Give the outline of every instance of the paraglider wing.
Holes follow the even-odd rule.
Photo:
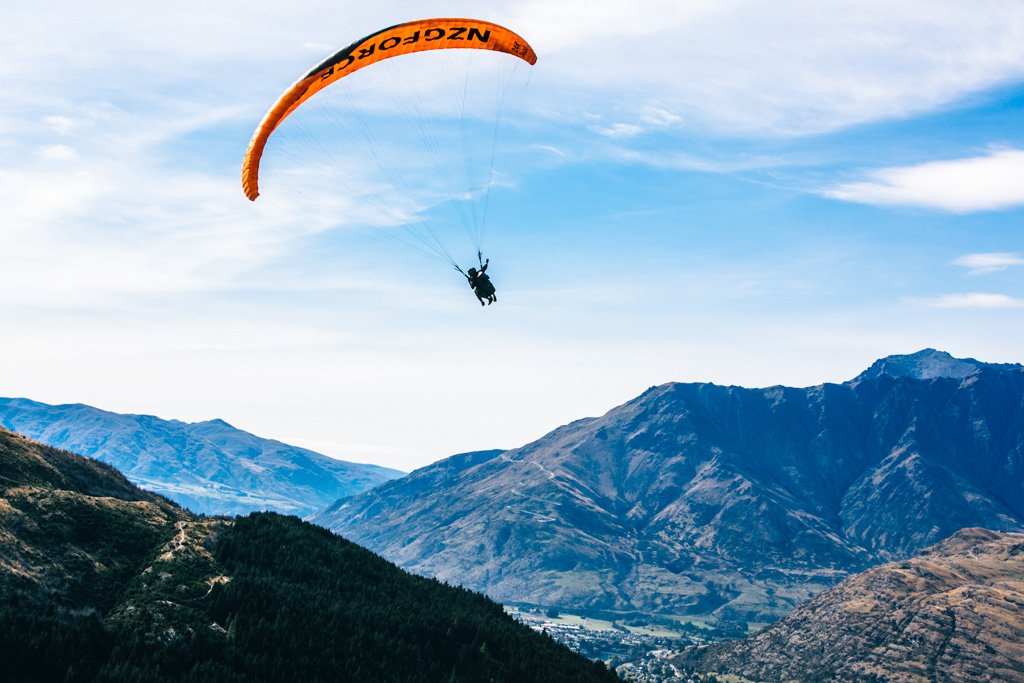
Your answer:
[[[268,139],[282,121],[318,91],[353,72],[375,63],[395,56],[428,50],[465,48],[491,50],[511,54],[533,65],[537,60],[536,54],[526,41],[515,33],[494,23],[472,19],[452,18],[435,18],[404,23],[384,29],[359,40],[336,53],[315,67],[286,91],[268,111],[253,134],[242,166],[242,186],[247,197],[254,201],[258,195],[258,177],[260,160]]]

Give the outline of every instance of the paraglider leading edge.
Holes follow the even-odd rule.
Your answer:
[[[399,55],[435,49],[482,49],[507,53],[534,65],[538,59],[534,50],[521,36],[497,24],[480,20],[461,18],[437,18],[408,22],[387,28],[360,39],[324,60],[284,92],[263,117],[252,136],[242,165],[242,187],[247,197],[253,201],[259,196],[258,179],[260,160],[269,137],[283,120],[318,91],[349,74],[377,62]]]

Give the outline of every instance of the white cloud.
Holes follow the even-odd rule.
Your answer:
[[[590,0],[565,0],[555,3],[539,0],[513,12],[517,24],[532,41],[540,56],[535,82],[582,96],[592,110],[597,103],[635,110],[652,102],[691,124],[730,133],[785,135],[817,133],[872,120],[903,117],[953,102],[965,95],[1024,77],[1024,4],[1010,0],[987,1],[980,7],[958,0],[841,0],[761,2],[754,0],[709,0],[680,3],[669,0],[601,6],[599,11]]]
[[[597,107],[610,120],[635,125],[650,124],[653,110],[672,122],[744,134],[805,134],[927,111],[985,89],[1024,78],[1024,4],[1016,0],[987,0],[979,5],[957,0],[781,0],[772,4],[751,0],[652,0],[596,6],[591,0],[529,0],[517,3],[438,0],[432,7],[437,14],[484,16],[511,27],[529,39],[541,57],[533,75],[534,103],[578,119],[579,111]],[[44,10],[27,3],[6,9],[0,37],[8,58],[0,68],[0,96],[47,100],[54,94],[38,92],[38,83],[63,83],[79,92],[137,94],[157,84],[187,84],[193,96],[211,99],[226,96],[259,110],[319,57],[378,27],[407,19],[418,11],[396,0],[351,6],[339,14],[335,3],[314,0],[297,5],[224,0],[214,3],[185,0],[173,7],[155,1],[78,3],[54,0]]]
[[[411,2],[391,0],[343,6],[326,0],[288,3],[253,0],[6,3],[0,34],[0,222],[5,260],[0,272],[1,377],[13,393],[198,419],[244,413],[262,433],[407,448],[431,457],[488,445],[512,446],[582,414],[596,414],[651,383],[686,377],[743,382],[778,381],[785,367],[812,382],[835,361],[821,352],[864,334],[859,345],[910,347],[892,340],[905,325],[922,338],[934,332],[896,319],[874,328],[875,312],[822,342],[790,345],[788,320],[773,336],[771,315],[743,322],[778,347],[780,362],[765,368],[763,344],[754,349],[730,332],[737,292],[765,292],[764,282],[709,275],[706,291],[727,291],[720,322],[693,310],[704,297],[666,297],[627,324],[609,325],[609,314],[646,310],[599,296],[603,279],[576,281],[580,290],[556,299],[547,290],[524,302],[527,286],[499,270],[508,297],[485,318],[465,317],[465,283],[408,274],[403,250],[386,251],[398,262],[360,264],[345,245],[321,237],[341,224],[393,224],[407,219],[440,193],[425,183],[423,203],[394,199],[392,187],[375,178],[343,191],[305,157],[277,170],[303,193],[267,193],[254,205],[239,190],[238,164],[252,127],[276,96],[319,58],[364,34],[421,13]],[[1024,77],[1024,4],[1016,0],[816,0],[691,0],[602,4],[579,0],[506,2],[437,0],[431,13],[488,17],[527,36],[539,53],[525,102],[533,107],[531,165],[542,159],[590,160],[596,156],[682,169],[721,170],[772,166],[775,160],[723,152],[710,163],[685,149],[622,150],[649,131],[764,136],[812,134],[879,119],[909,116]],[[948,296],[931,304],[1017,307],[1021,301],[1000,294]],[[989,343],[1010,356],[1019,323],[1007,317]],[[487,377],[495,405],[467,421],[481,377]],[[666,342],[651,346],[628,331],[654,326]],[[555,234],[528,247],[557,253]],[[820,335],[820,318],[814,315],[801,334]],[[364,167],[346,156],[336,174]],[[607,141],[589,134],[592,125],[614,133]],[[490,343],[467,347],[464,342],[479,335]],[[721,338],[741,340],[723,354]],[[566,135],[547,135],[552,120]],[[597,296],[602,306],[574,306]]]
[[[645,129],[641,126],[634,124],[620,123],[616,123],[609,126],[594,126],[590,129],[602,136],[613,138],[619,138],[634,137],[643,133]]]
[[[1011,149],[994,151],[984,156],[926,163],[914,166],[896,167],[872,171],[866,180],[843,184],[823,192],[827,196],[846,201],[869,204],[916,206],[960,213],[1006,209],[1024,205],[1024,150]]]
[[[43,117],[43,123],[57,133],[61,135],[69,135],[75,131],[79,126],[79,122],[66,116],[54,115]]]
[[[954,260],[950,263],[970,269],[970,274],[975,275],[986,274],[1001,271],[1013,266],[1024,265],[1024,257],[1014,253],[976,253],[965,255]]]
[[[753,156],[740,154],[712,156],[700,156],[672,150],[650,150],[640,151],[622,146],[605,153],[610,157],[620,162],[645,165],[650,167],[680,171],[698,171],[710,173],[726,173],[775,168],[786,165],[787,161],[778,157],[764,156]]]
[[[658,127],[666,127],[679,125],[683,122],[683,118],[656,106],[650,106],[641,112],[641,121],[649,126]]]
[[[61,143],[56,145],[47,145],[40,148],[39,153],[40,158],[49,161],[69,161],[77,158],[77,154],[73,147]]]
[[[551,145],[531,145],[531,148],[545,151],[558,157],[563,158],[567,156],[566,152],[559,148]]]
[[[987,309],[1007,309],[1024,308],[1024,299],[1020,299],[1001,294],[985,293],[960,293],[946,295],[927,301],[929,306],[937,308],[964,308]]]
[[[242,196],[237,174],[245,139],[216,141],[185,152],[181,146],[239,117],[238,105],[208,106],[187,99],[152,102],[157,90],[125,106],[103,101],[51,103],[49,114],[39,119],[24,116],[19,127],[23,134],[10,141],[19,152],[0,158],[0,216],[6,261],[0,272],[0,305],[37,306],[101,310],[175,294],[227,292],[252,285],[313,236],[336,228],[409,224],[426,207],[450,197],[434,178],[415,197],[369,172],[377,165],[345,151],[273,158],[263,179],[279,183],[282,191],[267,193],[254,206]],[[283,291],[294,286],[289,273],[280,274],[268,285]],[[400,156],[409,166],[423,165],[420,152]],[[490,184],[512,184],[514,180],[494,173]],[[209,158],[227,152],[227,163],[212,164]],[[369,284],[349,281],[328,287],[363,287]],[[306,141],[307,151],[322,146]],[[405,234],[388,236],[410,242]]]
[[[242,196],[234,176],[211,175],[194,169],[167,169],[161,153],[164,143],[200,129],[220,116],[213,112],[160,119],[133,115],[110,107],[96,107],[77,123],[84,131],[73,148],[63,143],[44,145],[12,166],[0,165],[0,223],[3,227],[6,263],[0,273],[1,305],[76,307],[101,309],[134,296],[231,289],[255,269],[287,252],[296,240],[337,226],[356,213],[345,199],[310,187],[305,197],[267,202],[256,212]],[[314,211],[305,202],[313,198]]]
[[[611,138],[632,138],[653,131],[677,126],[682,123],[682,118],[657,106],[650,105],[635,112],[637,116],[637,121],[633,123],[619,122],[608,125],[592,125],[588,128],[600,135]]]

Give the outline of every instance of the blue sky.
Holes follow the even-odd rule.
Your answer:
[[[35,3],[0,0],[0,229],[5,257],[0,277],[0,394],[193,420],[219,417],[248,430],[339,456],[409,469],[458,451],[520,445],[571,419],[602,413],[652,385],[670,381],[802,386],[851,378],[877,357],[934,347],[988,361],[1021,363],[1024,329],[1024,2],[1012,1],[642,2],[603,8],[592,2],[284,3],[239,2]],[[401,229],[393,191],[375,174],[303,188],[281,181],[251,204],[238,187],[239,163],[254,126],[280,92],[328,53],[377,28],[424,16],[480,16],[525,35],[538,53],[514,124],[503,135],[509,159],[490,194],[486,246],[501,301],[482,311],[455,271],[372,234]],[[418,169],[419,150],[409,150],[408,178],[433,226],[451,227],[425,196],[437,189],[429,166]],[[316,164],[285,128],[267,182]],[[363,112],[392,148],[405,149],[410,131],[385,110]],[[333,158],[359,163],[360,151],[329,135]],[[473,255],[469,244],[451,240],[464,265]],[[357,86],[374,90],[371,69]],[[433,74],[417,82],[429,93]]]

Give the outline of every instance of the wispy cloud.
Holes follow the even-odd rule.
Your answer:
[[[683,122],[682,118],[658,106],[648,105],[635,112],[636,118],[635,122],[618,122],[607,125],[601,125],[597,124],[590,126],[591,130],[603,136],[613,138],[625,138],[634,137],[657,130],[678,126]]]
[[[39,157],[48,161],[69,161],[77,158],[77,153],[74,148],[68,145],[60,144],[55,145],[45,145],[39,149]]]
[[[648,106],[652,102],[695,127],[742,134],[771,135],[814,134],[864,122],[905,117],[953,102],[965,96],[1024,76],[1024,5],[1014,2],[989,2],[976,12],[959,0],[905,0],[897,4],[880,0],[830,0],[812,3],[786,0],[768,4],[745,0],[696,0],[684,3],[666,0],[604,6],[598,12],[590,0],[535,1],[509,13],[536,46],[544,62],[534,81],[541,87],[581,94],[581,106],[619,114],[613,120],[636,124],[625,112]]]
[[[592,126],[591,130],[605,137],[615,138],[634,137],[639,135],[645,132],[645,128],[637,124],[623,123],[615,123],[608,126]]]
[[[1004,270],[1010,267],[1024,265],[1024,257],[1014,253],[975,253],[965,255],[952,261],[953,265],[961,266],[969,269],[969,273],[973,275],[987,274]]]
[[[284,3],[261,0],[5,3],[0,33],[0,222],[4,259],[0,272],[0,380],[40,399],[83,400],[198,419],[244,413],[264,433],[415,449],[436,456],[493,443],[512,446],[582,414],[595,414],[649,384],[687,376],[741,382],[779,381],[785,366],[811,381],[836,346],[907,348],[901,329],[938,346],[945,331],[876,312],[845,320],[874,278],[838,278],[839,265],[857,260],[848,251],[824,266],[759,269],[805,223],[782,202],[722,188],[729,179],[709,178],[709,191],[680,196],[668,183],[651,187],[651,202],[606,189],[609,175],[587,165],[618,163],[625,179],[638,167],[707,172],[819,165],[799,160],[789,139],[887,119],[905,119],[1024,78],[1024,5],[1018,0],[818,0],[657,0],[604,4],[586,0],[479,0],[439,0],[431,6],[438,15],[478,14],[526,35],[540,54],[524,100],[528,114],[506,120],[528,135],[511,153],[506,174],[484,179],[522,188],[512,209],[492,209],[495,277],[507,295],[483,316],[455,271],[433,272],[404,249],[371,249],[325,233],[355,226],[395,226],[452,198],[424,154],[396,135],[383,137],[385,155],[415,174],[411,199],[346,144],[326,145],[335,162],[329,174],[314,156],[284,145],[268,148],[265,193],[255,205],[243,199],[238,180],[240,158],[253,127],[281,91],[318,60],[361,35],[419,14],[408,0],[340,5],[326,0]],[[1018,355],[1021,299],[995,294],[958,294],[917,304],[1013,309],[989,337],[935,311],[965,348],[979,339]],[[663,250],[680,287],[631,267],[621,286],[609,286],[608,267],[649,258]],[[498,401],[488,415],[467,425],[473,389],[485,374]],[[1016,254],[1011,225],[990,231],[985,249]],[[822,336],[821,316],[798,305],[813,298],[836,312],[836,329]],[[367,68],[363,100],[388,112]],[[729,215],[757,227],[755,231],[715,230]],[[636,330],[659,329],[657,345],[637,340]],[[842,281],[843,301],[827,299],[827,285]],[[779,354],[769,370],[762,361],[765,342]],[[413,80],[411,90],[433,90],[434,80]],[[701,265],[712,252],[726,255],[721,264]],[[564,162],[574,174],[542,173]],[[571,287],[551,282],[569,268]],[[736,329],[759,331],[753,346]],[[461,343],[483,333],[487,346]],[[876,267],[900,271],[897,258]],[[940,280],[924,291],[948,291]],[[396,431],[395,412],[408,417]]]
[[[55,115],[43,117],[42,122],[59,135],[71,135],[79,126],[80,122],[67,116]]]
[[[991,0],[978,10],[960,0],[824,0],[814,3],[786,0],[768,4],[747,0],[652,0],[595,7],[592,0],[529,0],[517,3],[486,1],[474,3],[472,13],[509,25],[529,39],[542,58],[532,80],[540,102],[559,101],[564,114],[598,108],[612,124],[650,125],[654,109],[672,121],[734,133],[798,135],[826,131],[859,123],[927,111],[990,87],[1024,78],[1024,5],[1013,0]],[[137,75],[144,73],[146,84],[188,83],[196,95],[229,92],[236,101],[265,104],[316,59],[379,26],[410,18],[409,4],[394,0],[351,6],[340,18],[333,3],[311,0],[300,7],[229,0],[213,3],[185,0],[174,8],[151,0],[140,0],[129,7],[113,2],[83,4],[53,0],[44,15],[31,3],[7,9],[0,36],[10,58],[0,68],[4,98],[37,96],[39,82],[76,82],[81,93],[138,90]],[[433,6],[438,13],[465,13],[465,3],[443,0]],[[105,74],[105,78],[80,79],[89,72]]]
[[[867,180],[848,183],[823,191],[826,196],[845,201],[877,205],[898,205],[922,207],[960,213],[1006,209],[1024,205],[1024,149],[996,150],[986,155],[961,159],[938,161],[912,166],[886,168],[869,172]]]
[[[1024,299],[1015,298],[1003,294],[985,293],[959,293],[946,295],[926,301],[929,306],[937,308],[963,308],[986,309],[1009,309],[1024,308]]]
[[[565,158],[567,155],[565,151],[555,146],[551,145],[543,145],[533,144],[531,148],[544,151],[554,155],[561,158]]]
[[[0,288],[18,295],[0,298],[0,304],[103,308],[132,296],[232,289],[243,275],[287,252],[295,240],[334,227],[352,215],[344,199],[328,193],[317,197],[313,212],[301,200],[269,202],[256,213],[238,191],[236,177],[205,173],[197,169],[168,170],[162,150],[167,141],[189,135],[218,117],[209,112],[194,118],[187,115],[163,120],[100,106],[73,124],[61,116],[47,123],[62,142],[38,145],[24,144],[17,164],[0,164],[0,223],[3,227],[6,263],[0,271]],[[85,132],[71,140],[62,134],[71,125]]]
[[[801,162],[791,157],[781,156],[734,154],[724,154],[703,156],[672,150],[636,150],[623,144],[603,152],[607,157],[623,163],[638,164],[656,168],[680,171],[697,171],[709,173],[728,173],[779,168],[793,165]]]

